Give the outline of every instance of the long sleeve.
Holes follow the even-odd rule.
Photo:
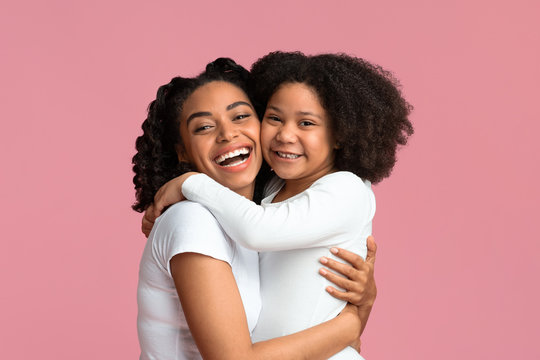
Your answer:
[[[318,180],[307,190],[283,202],[267,204],[260,206],[242,196],[219,184],[204,174],[200,174],[189,177],[183,184],[182,192],[187,199],[200,203],[209,209],[230,237],[244,247],[259,251],[276,251],[323,246],[335,246],[346,234],[357,233],[368,222],[372,220],[375,210],[375,199],[369,182],[365,182],[350,172],[337,172],[325,176]]]

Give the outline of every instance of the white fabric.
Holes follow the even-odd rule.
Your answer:
[[[346,303],[330,296],[324,290],[330,283],[317,273],[321,266],[318,261],[321,256],[330,256],[329,247],[338,246],[352,251],[366,258],[366,237],[371,234],[372,221],[375,211],[375,200],[370,183],[349,172],[336,172],[320,178],[307,190],[282,202],[270,203],[284,183],[275,179],[269,184],[268,194],[260,206],[224,187],[203,174],[191,176],[184,182],[182,191],[186,198],[204,205],[212,212],[229,236],[243,246],[260,251],[261,294],[263,306],[257,327],[253,333],[253,341],[259,341],[290,334],[313,326],[333,318],[342,310]],[[363,359],[351,348],[346,348],[331,359]]]
[[[255,327],[261,307],[259,287],[258,256],[256,252],[241,247],[227,238],[219,224],[209,211],[199,204],[185,201],[172,206],[161,216],[156,221],[143,253],[140,265],[138,291],[138,332],[141,351],[140,359],[175,359],[201,359],[200,355],[185,319],[170,270],[170,261],[173,256],[186,252],[200,253],[230,263],[242,299],[250,331]]]

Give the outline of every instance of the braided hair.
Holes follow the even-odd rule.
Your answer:
[[[156,97],[150,104],[148,108],[148,115],[142,125],[143,134],[136,139],[136,152],[132,159],[134,174],[133,181],[136,192],[136,202],[132,207],[135,211],[142,212],[153,202],[154,195],[160,187],[168,181],[186,172],[197,170],[191,164],[179,161],[175,147],[182,144],[180,133],[180,116],[184,102],[198,88],[213,81],[223,81],[228,82],[238,87],[248,94],[248,83],[250,79],[250,73],[244,68],[229,58],[219,58],[206,66],[206,70],[196,77],[192,78],[175,77],[169,83],[159,87]]]

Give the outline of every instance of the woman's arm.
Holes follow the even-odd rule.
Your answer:
[[[375,209],[375,201],[371,189],[363,183],[361,179],[350,173],[341,172],[332,174],[317,182],[308,189],[287,202],[278,203],[263,207],[219,184],[204,174],[185,174],[173,180],[162,187],[156,196],[155,211],[158,211],[173,198],[182,198],[179,194],[180,189],[187,199],[201,203],[213,213],[229,236],[244,247],[259,251],[276,251],[321,246],[331,246],[336,244],[335,235],[359,232],[365,224],[372,219]]]
[[[359,336],[362,325],[354,310],[346,309],[338,317],[309,329],[291,335],[252,344],[242,302],[229,263],[196,253],[183,253],[173,257],[170,262],[171,271],[189,327],[203,359],[326,359],[349,345],[359,345]]]

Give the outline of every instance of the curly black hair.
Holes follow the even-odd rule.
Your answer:
[[[132,158],[136,196],[136,202],[132,207],[135,211],[142,212],[153,202],[154,195],[160,187],[168,181],[186,172],[197,170],[189,163],[179,162],[175,146],[182,142],[179,131],[180,121],[179,117],[185,100],[198,88],[212,81],[226,81],[242,89],[249,97],[248,86],[250,75],[247,70],[228,58],[219,58],[206,66],[206,70],[196,77],[192,78],[175,77],[167,84],[159,87],[155,100],[151,102],[148,108],[148,115],[142,126],[143,134],[137,138],[136,143],[137,152]],[[255,191],[258,198],[262,193],[261,186],[257,186]]]
[[[389,176],[395,164],[397,146],[406,144],[408,136],[413,135],[413,128],[408,116],[413,107],[401,95],[398,81],[387,71],[362,59],[343,54],[324,54],[307,56],[300,52],[273,52],[257,60],[252,66],[250,88],[255,101],[259,107],[258,112],[261,113],[271,97],[283,84],[294,83],[303,83],[315,90],[321,103],[331,120],[333,134],[338,146],[335,156],[335,166],[337,170],[349,171],[364,179],[376,183]]]

